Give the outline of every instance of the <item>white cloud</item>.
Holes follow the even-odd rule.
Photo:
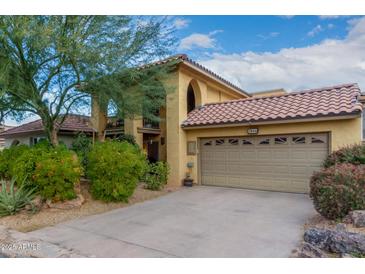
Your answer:
[[[215,48],[216,44],[216,40],[213,36],[217,34],[218,33],[222,32],[222,30],[216,30],[207,34],[195,33],[192,34],[186,37],[181,40],[179,45],[178,50],[190,50],[193,48],[204,48],[206,49],[211,48]]]
[[[181,29],[185,28],[189,26],[190,20],[189,20],[182,18],[176,18],[173,23],[174,27],[177,29]]]
[[[331,23],[327,25],[328,30],[329,29],[333,29],[335,26],[335,25]]]
[[[267,52],[263,53],[245,52],[238,54],[214,54],[210,59],[200,62],[205,66],[248,91],[254,91],[284,87],[289,90],[297,90],[305,88],[314,88],[324,86],[344,83],[357,82],[361,86],[365,88],[365,18],[361,18],[350,24],[350,28],[346,38],[342,39],[327,39],[318,44],[306,47],[296,48],[286,48],[282,49],[278,52]]]
[[[323,20],[328,19],[336,19],[340,17],[340,15],[320,15],[319,18]]]
[[[313,37],[317,34],[325,30],[324,29],[320,24],[319,26],[319,24],[315,26],[312,30],[307,33],[308,36]]]
[[[291,19],[296,15],[279,15],[280,18],[287,19]]]
[[[265,40],[279,36],[281,34],[278,32],[272,32],[268,34],[259,34],[256,36],[262,39]]]

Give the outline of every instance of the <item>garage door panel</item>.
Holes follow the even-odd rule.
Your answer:
[[[293,160],[306,161],[308,158],[308,151],[305,149],[297,149],[293,148],[290,152],[290,159]]]
[[[226,181],[226,176],[214,176],[214,184],[216,185],[220,185],[227,186]]]
[[[310,155],[310,158],[320,160],[318,161],[322,161],[325,156],[326,158],[327,153],[326,151],[320,150],[311,150],[313,151],[309,151]]]
[[[295,192],[306,193],[309,189],[309,179],[313,172],[320,169],[323,160],[328,153],[328,138],[326,134],[300,134],[296,135],[284,135],[261,137],[212,138],[208,140],[213,145],[205,146],[203,144],[209,142],[206,140],[201,140],[201,172],[202,184],[268,190]]]
[[[273,154],[272,156],[278,161],[282,160],[286,161],[289,157],[289,151],[285,150],[281,150],[275,149],[274,151],[273,149]]]
[[[241,147],[239,147],[240,151],[239,150],[240,155],[240,159],[256,159],[256,151],[254,149],[250,149],[248,150],[244,149]]]
[[[232,161],[236,160],[239,161],[240,159],[240,155],[239,151],[228,151],[227,154],[226,158],[230,160],[228,161]]]
[[[239,162],[228,162],[227,169],[228,172],[232,174],[240,174],[242,172],[242,168]]]
[[[272,154],[271,150],[267,149],[259,149],[257,152],[257,159],[260,160],[265,160],[269,158],[272,158]]]

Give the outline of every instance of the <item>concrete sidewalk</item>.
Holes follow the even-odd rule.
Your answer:
[[[185,188],[162,197],[139,204],[98,215],[91,216],[35,231],[29,233],[30,235],[91,256],[104,257],[288,257],[302,238],[302,226],[308,217],[314,214],[312,204],[307,195],[213,187],[200,186],[191,188]]]

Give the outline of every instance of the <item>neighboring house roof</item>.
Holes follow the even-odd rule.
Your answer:
[[[165,59],[141,66],[139,69],[142,69],[158,65],[166,64],[173,61],[178,61],[187,63],[191,65],[197,69],[203,70],[206,74],[207,73],[214,78],[222,82],[226,85],[234,89],[239,92],[244,94],[249,97],[251,96],[251,95],[242,89],[225,79],[219,75],[213,72],[207,68],[189,58],[186,54],[179,54],[172,56]]]
[[[321,88],[289,93],[287,95],[256,98],[251,98],[235,100],[218,103],[207,104],[189,113],[187,119],[182,123],[182,127],[188,127],[205,126],[227,124],[237,124],[283,120],[304,119],[348,115],[361,113],[362,109],[362,104],[358,101],[361,93],[357,84],[346,84],[342,85]]]
[[[8,126],[6,125],[0,124],[0,133],[5,131],[13,127],[10,126]],[[0,149],[4,147],[5,147],[5,138],[0,137]]]
[[[59,128],[59,132],[92,132],[96,131],[90,126],[90,117],[84,116],[79,115],[69,114],[65,119],[61,126]],[[44,131],[42,122],[40,119],[35,121],[31,122],[15,127],[9,129],[1,133],[0,132],[0,137],[7,137],[15,135],[22,135],[32,133],[39,133]]]

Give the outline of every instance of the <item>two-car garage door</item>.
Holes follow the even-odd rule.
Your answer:
[[[309,179],[314,171],[320,169],[321,164],[328,153],[328,134],[298,134],[296,135],[255,136],[201,139],[200,143],[201,159],[201,182],[205,185],[211,185],[265,190],[305,193],[309,191]]]

